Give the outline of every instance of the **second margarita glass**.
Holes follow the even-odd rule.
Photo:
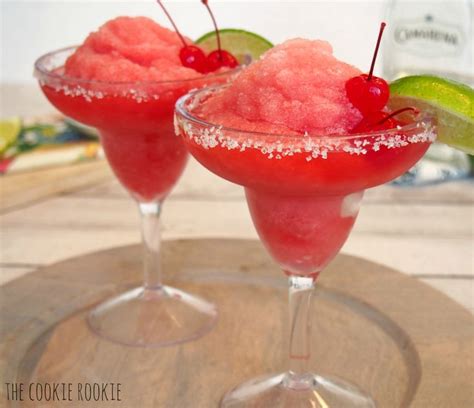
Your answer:
[[[340,136],[296,135],[272,134],[239,130],[208,122],[199,113],[207,100],[220,91],[219,87],[194,92],[181,98],[177,104],[175,120],[177,128],[192,155],[209,170],[230,181],[244,186],[250,214],[262,242],[289,279],[289,304],[290,314],[289,329],[288,372],[261,377],[243,384],[228,393],[222,400],[221,407],[374,407],[372,399],[357,388],[340,380],[324,377],[314,373],[308,365],[311,345],[310,334],[311,301],[315,282],[319,274],[336,255],[346,240],[356,219],[364,190],[387,182],[402,174],[421,158],[436,135],[434,124],[429,116],[420,115],[403,127],[363,134]]]
[[[144,252],[144,282],[142,286],[108,300],[96,307],[88,316],[88,322],[93,331],[105,338],[126,345],[155,347],[175,344],[194,339],[206,333],[215,323],[217,313],[214,305],[200,298],[162,284],[162,273],[160,259],[160,216],[162,203],[183,172],[187,161],[187,152],[183,142],[173,131],[173,113],[176,100],[192,89],[226,82],[232,76],[232,71],[202,76],[188,80],[132,82],[97,81],[69,77],[64,74],[64,64],[76,48],[71,47],[46,54],[35,62],[35,74],[44,93],[51,103],[65,115],[98,129],[108,161],[118,179],[138,203],[142,224],[142,237]]]

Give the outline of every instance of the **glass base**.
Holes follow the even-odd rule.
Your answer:
[[[90,327],[96,334],[110,341],[130,346],[145,347],[160,347],[169,346],[193,340],[207,333],[215,325],[217,318],[217,310],[213,304],[174,288],[165,286],[155,289],[136,288],[106,301],[100,304],[89,313],[87,320]]]
[[[309,374],[303,378],[296,380],[288,373],[257,378],[240,385],[225,395],[220,404],[220,408],[255,408],[260,407],[287,408],[375,408],[375,404],[371,398],[354,386],[333,378]]]

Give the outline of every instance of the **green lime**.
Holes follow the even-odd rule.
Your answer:
[[[10,145],[14,143],[19,135],[21,131],[22,127],[21,119],[18,117],[14,117],[6,119],[0,121],[0,155],[3,155]]]
[[[253,60],[258,59],[264,52],[273,47],[271,42],[257,34],[247,31],[239,29],[220,29],[219,31],[222,49],[226,50],[234,55],[240,63],[249,63]],[[215,30],[200,37],[196,42],[204,51],[209,52],[217,49],[217,36]]]
[[[406,106],[414,106],[423,111],[428,111],[435,114],[438,122],[438,141],[472,154],[474,153],[474,90],[466,85],[438,77],[421,75],[419,76],[410,76],[399,79],[390,84],[391,97],[390,104],[394,109]]]

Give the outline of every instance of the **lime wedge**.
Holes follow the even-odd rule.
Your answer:
[[[423,111],[429,111],[436,115],[438,123],[438,141],[474,155],[474,90],[468,86],[449,80],[433,76],[419,76],[410,76],[399,79],[390,84],[391,97],[389,103],[393,109],[409,106],[414,106]]]
[[[219,30],[222,48],[234,55],[240,63],[248,64],[253,60],[258,59],[264,52],[273,47],[271,42],[257,34],[247,31],[239,29],[229,29],[231,28]],[[217,37],[215,31],[212,31],[200,37],[195,43],[199,45],[204,51],[209,52],[217,49]]]
[[[10,145],[14,143],[19,135],[22,127],[21,120],[19,117],[14,117],[6,119],[0,121],[0,155],[3,155]]]

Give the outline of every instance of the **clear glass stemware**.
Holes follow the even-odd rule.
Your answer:
[[[184,140],[190,153],[209,170],[230,181],[244,186],[249,210],[260,239],[270,254],[288,277],[289,296],[288,365],[286,371],[253,379],[238,386],[223,397],[220,407],[321,407],[374,407],[375,403],[370,396],[355,386],[339,379],[318,374],[308,365],[312,345],[310,321],[311,305],[316,281],[320,273],[337,254],[347,238],[357,217],[364,190],[384,183],[400,175],[420,159],[436,136],[436,129],[431,117],[422,114],[414,118],[405,118],[411,122],[400,128],[365,134],[338,136],[268,134],[230,128],[207,121],[201,112],[206,100],[222,89],[215,87],[190,93],[177,101],[175,117],[176,131]]]
[[[143,285],[105,301],[93,309],[88,316],[88,322],[92,330],[100,336],[121,344],[146,347],[160,347],[192,340],[208,332],[216,322],[217,310],[212,303],[162,283],[160,216],[163,202],[179,178],[186,165],[188,155],[182,140],[175,136],[173,125],[173,113],[176,100],[190,90],[213,84],[225,83],[233,75],[232,71],[180,80],[157,82],[153,81],[137,82],[98,81],[68,77],[64,72],[64,63],[77,47],[69,47],[42,56],[35,62],[35,74],[43,92],[52,104],[65,115],[85,124],[98,129],[103,147],[109,163],[118,179],[136,201],[140,212],[143,247],[144,271]]]

